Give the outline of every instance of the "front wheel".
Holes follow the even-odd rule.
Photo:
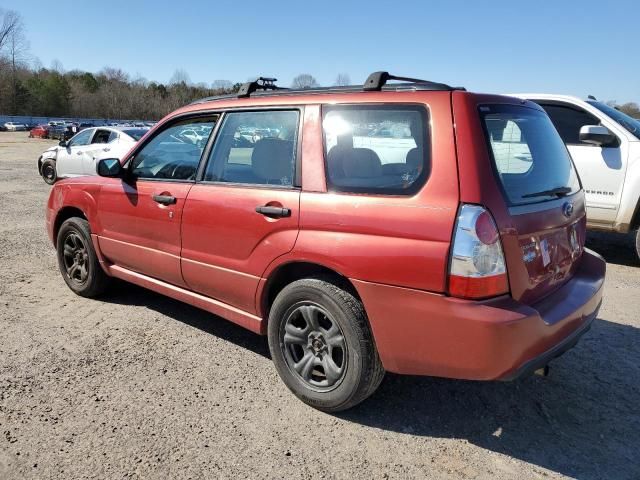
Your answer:
[[[91,298],[96,297],[103,293],[110,283],[110,278],[103,271],[92,243],[89,222],[82,218],[74,217],[66,220],[61,226],[57,238],[57,253],[59,268],[64,280],[72,291],[78,295]]]
[[[278,373],[289,389],[305,403],[320,410],[334,412],[348,409],[363,401],[373,393],[381,383],[385,373],[377,352],[362,303],[349,292],[321,278],[310,278],[294,282],[285,287],[277,296],[270,311],[268,325],[268,337],[271,354]]]
[[[42,177],[47,184],[52,185],[57,181],[56,162],[52,159],[48,159],[43,162],[41,168],[41,173]]]

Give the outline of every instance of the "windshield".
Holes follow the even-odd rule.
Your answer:
[[[136,129],[127,129],[123,130],[123,132],[133,138],[134,140],[138,141],[143,136],[147,133],[148,129],[140,128]]]
[[[573,194],[580,190],[580,184],[567,149],[548,116],[542,111],[531,108],[512,105],[482,105],[480,111],[495,168],[510,206],[556,199],[562,196]]]
[[[589,100],[586,102],[603,112],[625,128],[631,134],[638,139],[640,139],[640,120],[634,118],[612,107],[601,102]]]

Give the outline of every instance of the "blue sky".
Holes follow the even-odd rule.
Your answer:
[[[209,82],[221,78],[239,82],[256,75],[276,76],[281,85],[288,85],[297,73],[312,73],[322,85],[332,84],[338,72],[348,73],[353,83],[362,83],[370,71],[380,70],[464,86],[471,90],[501,93],[531,91],[575,94],[584,97],[590,93],[603,100],[640,101],[639,29],[640,1],[485,1],[481,2],[399,1],[268,1],[160,0],[136,1],[0,0],[0,7],[14,9],[23,15],[32,54],[48,67],[57,58],[65,68],[98,71],[105,66],[118,67],[136,76],[167,83],[176,69],[185,69],[193,82]]]

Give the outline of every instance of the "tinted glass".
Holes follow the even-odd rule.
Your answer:
[[[485,131],[496,170],[510,205],[517,205],[559,198],[557,194],[548,191],[560,188],[561,194],[572,194],[580,189],[579,181],[566,147],[547,115],[543,112],[530,108],[506,105],[480,106],[480,113],[485,127]]]
[[[131,168],[132,174],[140,178],[157,179],[194,180],[199,162],[208,137],[190,138],[181,134],[186,130],[205,127],[211,132],[216,118],[205,118],[191,119],[172,124],[153,137],[135,156],[132,161]]]
[[[600,120],[586,111],[559,105],[547,104],[541,104],[551,119],[562,139],[567,144],[586,144],[580,141],[579,134],[581,127],[588,125],[600,125]]]
[[[205,180],[210,181],[251,184],[264,184],[284,186],[292,186],[294,178],[299,111],[262,111],[260,112],[239,112],[226,114],[215,141],[205,174]],[[193,132],[188,135],[198,134]]]
[[[69,146],[84,146],[89,144],[94,131],[93,129],[89,129],[81,132],[76,135],[72,138],[71,138],[69,142]]]
[[[408,194],[416,191],[424,182],[430,170],[430,154],[427,113],[422,107],[397,105],[393,106],[324,106],[323,111],[323,124],[327,178],[330,189],[337,191],[388,194]]]
[[[628,131],[637,138],[640,139],[640,120],[633,118],[621,111],[597,101],[586,101],[591,105],[599,109],[625,128]]]
[[[148,132],[148,129],[142,128],[138,129],[124,129],[123,132],[131,137],[135,140],[137,141]]]

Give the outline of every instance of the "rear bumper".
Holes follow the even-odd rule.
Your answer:
[[[485,301],[469,301],[426,292],[353,280],[367,312],[381,359],[386,369],[395,373],[479,380],[510,380],[537,369],[573,346],[588,329],[596,316],[601,303],[606,267],[604,260],[592,251],[585,250],[580,266],[573,277],[559,289],[534,305],[524,305],[507,296]]]

